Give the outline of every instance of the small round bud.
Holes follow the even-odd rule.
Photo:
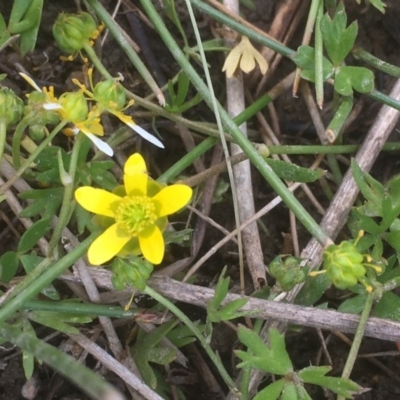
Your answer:
[[[15,124],[20,121],[23,115],[24,109],[24,104],[22,100],[9,88],[4,87],[0,89],[0,118],[5,122],[7,127],[11,125]]]
[[[85,121],[88,117],[89,109],[87,102],[84,95],[80,90],[76,92],[68,92],[61,95],[59,99],[59,103],[62,107],[63,111],[63,117],[72,123],[76,123]]]
[[[289,291],[293,289],[295,285],[305,281],[307,276],[307,272],[305,267],[301,266],[301,259],[293,256],[284,256],[281,255],[274,258],[269,265],[269,271],[272,276],[276,279],[280,286],[284,291]]]
[[[117,111],[122,110],[126,103],[126,96],[125,91],[118,81],[113,79],[109,79],[96,84],[96,85],[93,91],[94,97],[99,104],[104,106],[104,107],[113,109]]]
[[[86,11],[79,14],[69,14],[63,13],[59,14],[53,27],[53,35],[60,49],[69,54],[75,53],[81,50],[85,43],[89,42],[89,40],[97,36],[97,32],[98,32],[96,24],[93,18]]]

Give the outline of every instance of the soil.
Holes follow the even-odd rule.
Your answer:
[[[34,52],[23,56],[19,55],[17,46],[7,47],[0,52],[0,73],[6,73],[7,77],[1,84],[12,89],[22,97],[29,88],[17,73],[23,70],[32,75],[39,85],[53,85],[57,93],[73,89],[71,78],[83,76],[83,61],[78,57],[72,63],[60,60],[61,52],[56,46],[50,30],[58,12],[76,12],[76,3],[45,0],[38,40]],[[21,356],[7,357],[15,352],[5,345],[0,350],[0,400],[39,399],[82,400],[87,398],[79,390],[44,365],[36,364],[33,380],[27,385],[21,363]],[[400,400],[400,381],[397,373],[400,369],[400,361],[395,343],[365,338],[359,354],[383,354],[358,359],[351,378],[369,391],[355,397],[360,400]],[[359,26],[358,44],[383,60],[400,66],[400,3],[395,0],[387,0],[387,11],[384,16],[365,1],[360,6],[353,0],[347,0],[346,7],[350,21],[357,19]],[[318,144],[318,138],[302,97],[295,99],[289,91],[274,101],[281,142],[287,144]],[[176,75],[178,66],[156,33],[147,25],[139,13],[135,13],[137,22],[144,32],[132,31],[132,22],[125,12],[118,12],[116,20],[134,40],[140,40],[139,35],[144,35],[150,47],[141,54],[160,87]],[[165,139],[166,150],[162,153],[144,144],[132,143],[120,153],[125,157],[141,147],[151,163],[151,174],[156,177],[188,152],[179,137],[170,133],[176,129],[159,117],[154,123]],[[297,369],[319,363],[323,366],[330,361],[322,353],[321,337],[315,329],[288,330],[286,341],[291,358]],[[282,234],[291,232],[288,208],[282,204],[260,220],[266,229],[261,238],[266,264],[287,248]],[[113,77],[121,73],[127,77],[123,84],[143,98],[151,93],[149,89],[109,35],[101,51],[104,63]],[[211,285],[223,266],[227,264],[234,291],[239,281],[237,247],[231,242],[209,260],[197,276],[197,283],[206,286]],[[189,400],[223,398],[209,391],[202,381],[202,376],[190,361],[187,368],[172,364],[169,379],[178,385]],[[347,144],[361,143],[381,106],[367,97],[356,95],[356,102],[362,102],[362,111],[346,130],[343,141]],[[237,374],[232,352],[238,346],[235,333],[224,325],[216,326],[213,343],[231,374]],[[278,11],[280,1],[254,0],[256,11],[243,8],[243,15],[253,24],[268,32]],[[10,224],[0,220],[0,254],[17,248],[18,237],[9,226],[14,225],[18,234],[23,234],[23,227],[3,201],[0,205],[0,214],[10,220]],[[332,375],[339,377],[348,353],[348,347],[340,338],[329,332],[321,332],[327,343],[327,353],[332,357]],[[210,218],[231,232],[234,227],[232,197],[229,190],[211,207]],[[397,154],[392,153],[379,156],[371,173],[383,183],[400,170]],[[218,99],[224,101],[224,75],[220,71],[223,60],[222,53],[211,53],[208,59]],[[254,194],[257,210],[275,195],[257,171],[253,169]],[[183,115],[190,120],[213,121],[213,114],[203,102]],[[269,79],[267,89],[274,86],[293,69],[293,63],[283,59]],[[199,252],[200,257],[224,236],[220,231],[209,227]],[[197,13],[203,39],[211,39],[218,26],[209,17]],[[375,70],[377,89],[388,94],[395,80]],[[179,14],[190,43],[194,41],[184,2],[177,1]],[[287,46],[295,49],[300,44],[307,14],[300,18],[299,24]],[[171,262],[188,257],[188,250],[172,244],[167,257]],[[180,306],[194,320],[205,320],[204,311],[188,305]],[[316,388],[307,387],[313,400],[333,399],[332,394]],[[318,184],[311,184],[310,188],[324,208],[330,203]],[[322,115],[325,123],[332,119],[331,94],[327,85],[327,101]],[[0,2],[0,11],[7,22],[13,1]],[[291,160],[303,166],[309,166],[315,159],[307,156],[296,156]],[[305,246],[311,236],[299,225],[300,250]],[[305,196],[300,200],[317,220],[321,217]],[[248,124],[256,141],[260,141],[259,127],[255,119]],[[153,125],[144,111],[142,120],[138,109],[138,122],[147,129]],[[121,338],[128,338],[131,325],[118,328]],[[116,376],[108,374],[106,378],[123,390],[123,385]],[[256,90],[250,75],[245,80],[249,90]],[[341,299],[327,297],[320,299],[337,305]],[[166,22],[176,38],[180,34],[171,22]],[[115,1],[103,1],[104,6],[110,11]],[[390,141],[398,140],[398,130],[394,129]],[[112,119],[109,123],[112,130],[118,128],[118,123]],[[248,290],[252,292],[250,276],[246,276]],[[349,64],[359,65],[359,61],[349,57]],[[211,151],[205,157],[207,166],[211,160]],[[53,344],[58,347],[64,339],[58,339]],[[139,1],[126,2],[139,7]],[[193,169],[187,169],[187,175],[196,173]],[[222,174],[221,180],[227,182],[227,174]],[[88,363],[95,366],[96,362],[89,358]],[[340,164],[345,173],[347,164]],[[50,331],[41,331],[41,338]],[[165,19],[165,13],[159,9]]]

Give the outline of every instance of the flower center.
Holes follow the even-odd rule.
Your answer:
[[[149,197],[143,196],[126,196],[121,200],[115,213],[115,219],[122,229],[128,232],[133,236],[137,236],[143,231],[154,223],[157,219],[155,204]]]

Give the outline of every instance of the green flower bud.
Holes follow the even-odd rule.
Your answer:
[[[59,99],[59,104],[62,106],[63,112],[61,113],[64,118],[71,122],[76,123],[85,121],[88,117],[89,109],[86,99],[84,95],[80,90],[76,92],[67,92],[61,95]]]
[[[102,105],[107,108],[111,108],[118,111],[122,109],[126,103],[126,96],[125,91],[118,81],[113,79],[109,79],[96,84],[96,85],[93,91],[94,97],[98,103]]]
[[[46,134],[46,130],[44,126],[42,125],[33,125],[29,126],[29,135],[33,141],[40,141],[44,138]]]
[[[33,129],[37,130],[41,126],[45,126],[49,124],[54,125],[60,122],[60,118],[59,113],[53,110],[47,110],[42,106],[47,100],[45,93],[36,91],[29,94],[28,102],[24,110],[24,115],[30,117],[28,122],[30,126],[37,126]],[[33,140],[38,140],[36,139],[32,137]]]
[[[78,14],[69,14],[63,13],[59,14],[53,28],[53,35],[60,49],[69,54],[75,53],[81,50],[85,43],[89,42],[89,40],[96,37],[98,33],[98,29],[94,20],[88,13],[84,12]]]
[[[134,286],[140,290],[144,290],[146,286],[147,280],[150,276],[153,270],[153,265],[146,260],[135,256],[130,256],[126,258],[121,258],[117,257],[112,264],[112,268],[113,274],[111,279],[116,290],[122,290],[130,286]]]
[[[269,271],[272,276],[276,279],[280,286],[284,291],[288,291],[292,290],[295,285],[305,281],[307,276],[307,272],[305,268],[300,265],[302,260],[299,258],[291,256],[279,255],[269,264]]]
[[[8,88],[2,87],[0,90],[0,118],[5,121],[6,127],[15,124],[20,121],[23,115],[24,109],[24,103],[12,90]]]
[[[348,241],[344,241],[337,245],[330,245],[325,251],[323,255],[323,265],[329,278],[336,287],[343,289],[356,285],[358,281],[362,281],[366,275],[366,270],[363,264],[364,256],[360,253],[352,242]]]

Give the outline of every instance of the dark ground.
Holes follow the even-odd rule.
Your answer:
[[[46,0],[44,8],[43,17],[36,50],[25,57],[20,57],[13,48],[7,48],[0,53],[0,72],[9,74],[3,84],[12,88],[20,95],[26,92],[27,86],[18,75],[17,62],[36,78],[39,84],[54,85],[58,92],[69,90],[68,79],[82,70],[82,62],[78,59],[71,63],[60,62],[61,52],[55,47],[51,32],[51,27],[59,11],[73,12],[76,8],[73,2],[68,3]],[[349,20],[357,19],[359,23],[359,43],[367,50],[384,60],[400,66],[400,5],[394,0],[388,2],[388,11],[384,17],[372,7],[360,6],[349,0],[348,5]],[[400,400],[400,381],[397,373],[400,369],[398,356],[388,355],[374,358],[363,358],[356,362],[352,378],[361,385],[372,390],[356,397],[361,400]],[[304,143],[317,144],[318,139],[302,99],[294,100],[288,92],[275,102],[282,134],[282,142],[296,144]],[[19,355],[10,359],[6,356],[16,351],[0,347],[0,400],[15,400],[24,398],[21,393],[25,380]],[[316,363],[321,351],[320,339],[315,331],[307,329],[298,332],[288,332],[287,337],[288,350],[296,367],[301,368]],[[36,399],[86,399],[80,392],[45,366],[37,365],[34,377],[39,389]],[[289,220],[286,207],[280,206],[274,213],[263,218],[263,222],[268,228],[270,237],[262,239],[266,263],[280,253],[283,245],[282,232],[289,232]],[[149,94],[146,85],[140,82],[124,56],[112,40],[108,39],[103,50],[103,61],[115,77],[119,71],[132,76],[129,81],[136,93],[142,96]],[[177,73],[177,66],[157,35],[143,24],[151,48],[146,51],[156,54],[159,84],[163,84]],[[360,143],[380,107],[371,100],[364,98],[363,110],[346,132],[345,143]],[[191,377],[180,387],[188,399],[210,399],[215,398],[206,390],[194,366],[190,365],[184,374]],[[257,0],[257,12],[244,11],[249,21],[267,30],[275,15],[277,1]],[[156,169],[164,170],[186,153],[178,136],[166,134],[167,151],[155,161]],[[214,266],[228,265],[233,272],[237,265],[237,257],[230,252],[236,250],[227,245],[201,272],[206,285],[215,274]],[[339,376],[347,355],[348,347],[338,337],[323,331],[325,338],[331,336],[327,346],[333,361],[333,374]],[[214,344],[231,370],[231,349],[237,345],[231,331],[224,327],[217,329]],[[379,157],[372,174],[382,180],[386,180],[400,169],[397,153]],[[227,229],[233,229],[230,194],[227,194],[222,202],[214,205],[210,216]],[[396,347],[391,343],[366,338],[361,348],[361,354],[395,351]],[[274,195],[255,172],[255,196],[258,207]],[[197,108],[184,115],[188,118],[206,120],[213,115],[202,102]],[[15,248],[15,238],[0,221],[3,230],[0,252]],[[268,86],[272,87],[294,66],[285,60],[271,78]],[[377,88],[385,93],[389,92],[394,80],[378,72],[376,76]],[[221,234],[210,229],[203,244],[204,252],[221,238]],[[216,25],[206,17],[200,16],[203,37],[211,38],[211,26]],[[305,19],[304,15],[289,45],[293,49],[300,43]],[[314,400],[335,398],[327,393],[310,388],[310,395]],[[116,19],[128,33],[132,33],[124,13],[120,13]],[[186,305],[185,310],[195,319],[204,317],[203,312]],[[213,77],[218,92],[222,92],[223,74],[217,72]],[[222,54],[214,54],[207,59],[211,65],[222,65]],[[7,18],[12,1],[0,2],[0,11]],[[316,185],[313,192],[325,207],[329,204]],[[191,31],[183,5],[181,11],[185,29]],[[308,157],[299,157],[293,160],[303,165],[310,165]],[[309,238],[306,232],[301,237],[301,246],[305,245]],[[14,217],[2,202],[0,211]],[[116,377],[105,376],[118,386],[122,387]],[[149,157],[157,157],[158,153],[148,150]],[[122,326],[119,331],[122,338],[127,334]],[[327,298],[333,305],[341,300]],[[399,139],[395,130],[391,140]],[[327,122],[331,116],[328,111],[324,118]],[[59,346],[61,339],[56,339],[52,343]],[[173,367],[173,373],[180,374],[179,369]],[[175,249],[175,258],[179,257],[179,249]],[[89,358],[89,363],[96,367],[96,363]],[[388,375],[387,370],[394,372],[395,376]],[[321,364],[328,362],[321,356]],[[44,51],[49,58],[45,62]],[[311,205],[304,204],[312,212]],[[194,40],[189,32],[189,41]],[[221,71],[213,66],[212,71]],[[233,279],[238,277],[231,271]],[[258,129],[255,122],[253,129]]]

